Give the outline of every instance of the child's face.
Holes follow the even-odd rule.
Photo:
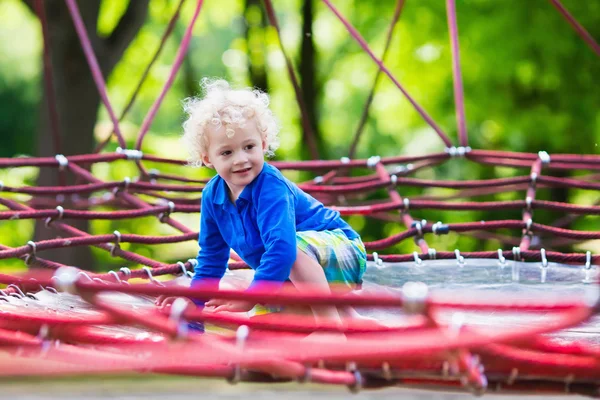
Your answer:
[[[225,127],[221,126],[217,129],[209,129],[207,133],[208,147],[206,153],[201,156],[204,164],[213,169],[225,180],[232,194],[232,198],[237,199],[244,187],[253,181],[256,176],[261,172],[264,161],[265,142],[252,121],[248,121],[244,126],[236,128],[233,136],[229,139],[225,133]]]

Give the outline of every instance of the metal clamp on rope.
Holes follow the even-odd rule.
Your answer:
[[[58,213],[58,216],[55,218],[59,220],[60,220],[63,218],[64,212],[64,208],[61,206],[57,206],[56,209]],[[48,229],[49,227],[49,226],[54,220],[54,218],[52,217],[48,217],[45,221],[45,225]]]
[[[188,271],[184,263],[180,261],[179,261],[175,264],[179,265],[182,271],[182,275],[187,276],[191,279],[192,277],[193,279],[193,273],[190,271]]]
[[[383,260],[380,258],[379,257],[377,252],[373,252],[372,255],[373,255],[373,259],[376,265],[378,266],[382,266],[383,264]]]
[[[410,202],[409,198],[405,197],[403,200],[404,207],[403,212],[407,213],[409,210],[410,206]]]
[[[512,248],[513,256],[514,261],[522,261],[521,254],[521,252],[520,247],[514,247]]]
[[[349,159],[351,158],[345,157],[341,157],[340,160],[341,163],[344,164],[349,164],[351,160]]]
[[[541,248],[540,250],[541,258],[541,283],[545,283],[547,275],[548,265],[548,261],[546,256],[546,252],[545,248]]]
[[[450,230],[449,226],[447,224],[443,224],[440,220],[432,225],[432,232],[437,235],[439,235],[448,234]]]
[[[249,328],[245,324],[238,327],[236,334],[236,346],[239,353],[243,353],[246,341],[248,337],[250,332]],[[234,364],[234,371],[233,376],[227,378],[227,380],[230,384],[234,384],[238,383],[241,379],[241,368],[239,364]]]
[[[324,179],[323,176],[318,176],[314,178],[313,181],[315,184],[319,184],[323,183]]]
[[[413,228],[415,228],[417,230],[417,234],[415,238],[415,241],[417,241],[423,237],[423,227],[425,227],[427,222],[426,220],[423,220],[419,221],[414,221],[412,222],[410,227]]]
[[[435,248],[429,248],[428,250],[429,260],[435,260],[437,256],[437,253]]]
[[[449,147],[445,148],[445,152],[451,156],[452,157],[463,157],[472,150],[471,147],[467,146],[468,147],[461,146],[457,147],[455,146],[451,146],[453,147]]]
[[[13,293],[10,295],[17,295],[13,297],[23,298],[26,297],[26,294],[22,291],[20,287],[15,284],[9,284],[7,287],[7,289],[11,288],[17,291],[19,293]]]
[[[148,171],[148,177],[150,178],[150,182],[153,183],[155,183],[160,171],[156,169],[152,169]]]
[[[55,158],[58,163],[59,167],[59,171],[64,171],[64,170],[68,165],[68,160],[65,156],[61,154],[57,154],[55,157]]]
[[[112,270],[108,272],[108,274],[114,277],[117,284],[118,283],[122,283],[122,282],[119,276],[115,271]]]
[[[27,245],[31,248],[31,252],[25,256],[24,263],[28,266],[30,265],[31,261],[33,261],[36,257],[37,246],[36,243],[31,240],[27,242]]]
[[[504,267],[506,264],[506,258],[504,257],[502,249],[498,248],[500,249],[497,250],[499,263],[501,267]]]
[[[422,261],[417,252],[418,251],[414,251],[413,253],[413,257],[416,265],[421,265],[422,263]]]
[[[397,175],[393,174],[391,175],[390,176],[390,181],[392,185],[392,186],[396,186],[397,185],[397,181],[398,179]]]
[[[79,279],[79,277],[86,277],[89,282],[93,282],[92,276],[91,278],[85,271],[78,271],[77,274],[77,279]]]
[[[168,219],[170,215],[174,210],[175,206],[174,202],[170,201],[167,204],[167,205],[169,209],[166,211],[158,215],[158,218],[161,223],[165,223],[167,219]]]
[[[538,154],[539,159],[540,159],[543,164],[548,164],[551,162],[551,158],[549,154],[545,151],[539,151]]]
[[[124,276],[124,280],[121,281],[122,284],[127,284],[128,286],[129,282],[127,280],[131,277],[132,273],[130,269],[126,267],[123,267],[119,269],[119,273],[120,271]]]
[[[116,152],[120,154],[124,154],[128,160],[135,160],[137,161],[142,159],[143,157],[143,152],[139,150],[129,149],[123,149],[119,146],[116,150]]]
[[[422,314],[425,310],[427,305],[428,291],[428,286],[422,282],[406,282],[401,289],[403,311],[408,314]]]
[[[123,180],[123,190],[126,191],[128,189],[131,182],[131,179],[129,177],[125,177]]]
[[[373,156],[372,156],[367,159],[367,167],[373,169],[375,168],[377,164],[381,161],[381,157],[377,155]]]
[[[115,243],[111,245],[110,255],[113,257],[115,257],[115,252],[118,248],[120,251],[121,233],[117,230],[116,229],[113,233],[115,236]]]
[[[546,256],[546,252],[545,248],[541,248],[540,250],[542,267],[545,268],[549,267],[548,266],[548,261]]]
[[[146,266],[145,265],[142,269],[147,273],[148,277],[148,278],[152,283],[157,285],[160,286],[165,286],[163,283],[155,279],[152,273],[152,271],[150,267]]]
[[[461,255],[459,249],[455,249],[454,253],[455,253],[456,258],[457,262],[457,265],[462,268],[463,267],[465,266],[465,261],[464,256]]]

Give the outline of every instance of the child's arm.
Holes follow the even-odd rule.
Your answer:
[[[261,281],[278,282],[284,282],[289,278],[292,267],[296,259],[297,248],[295,214],[295,198],[293,194],[284,182],[275,178],[274,181],[269,183],[269,189],[261,191],[260,195],[256,197],[257,215],[257,225],[263,241],[265,252],[261,258],[260,264],[255,273],[252,287]]]
[[[195,269],[195,273],[191,283],[192,287],[200,286],[213,288],[218,286],[219,281],[223,276],[226,270],[230,252],[230,248],[223,238],[214,219],[210,205],[206,202],[202,202],[201,211],[201,220],[199,238],[199,243],[200,249],[197,258],[198,263]],[[198,300],[194,302],[198,305],[204,305],[204,300]]]

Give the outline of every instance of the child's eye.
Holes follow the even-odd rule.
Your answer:
[[[223,156],[227,156],[232,153],[231,152],[231,151],[224,151],[220,154]]]
[[[251,145],[247,145],[246,148],[247,150],[251,150],[252,148],[257,147],[253,144],[249,144]]]

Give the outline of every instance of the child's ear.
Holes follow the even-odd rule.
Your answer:
[[[266,152],[267,151],[267,147],[268,147],[267,143],[265,139],[262,139],[262,148],[263,152]]]
[[[201,156],[202,162],[204,165],[212,169],[214,169],[214,168],[207,154],[202,154]]]

